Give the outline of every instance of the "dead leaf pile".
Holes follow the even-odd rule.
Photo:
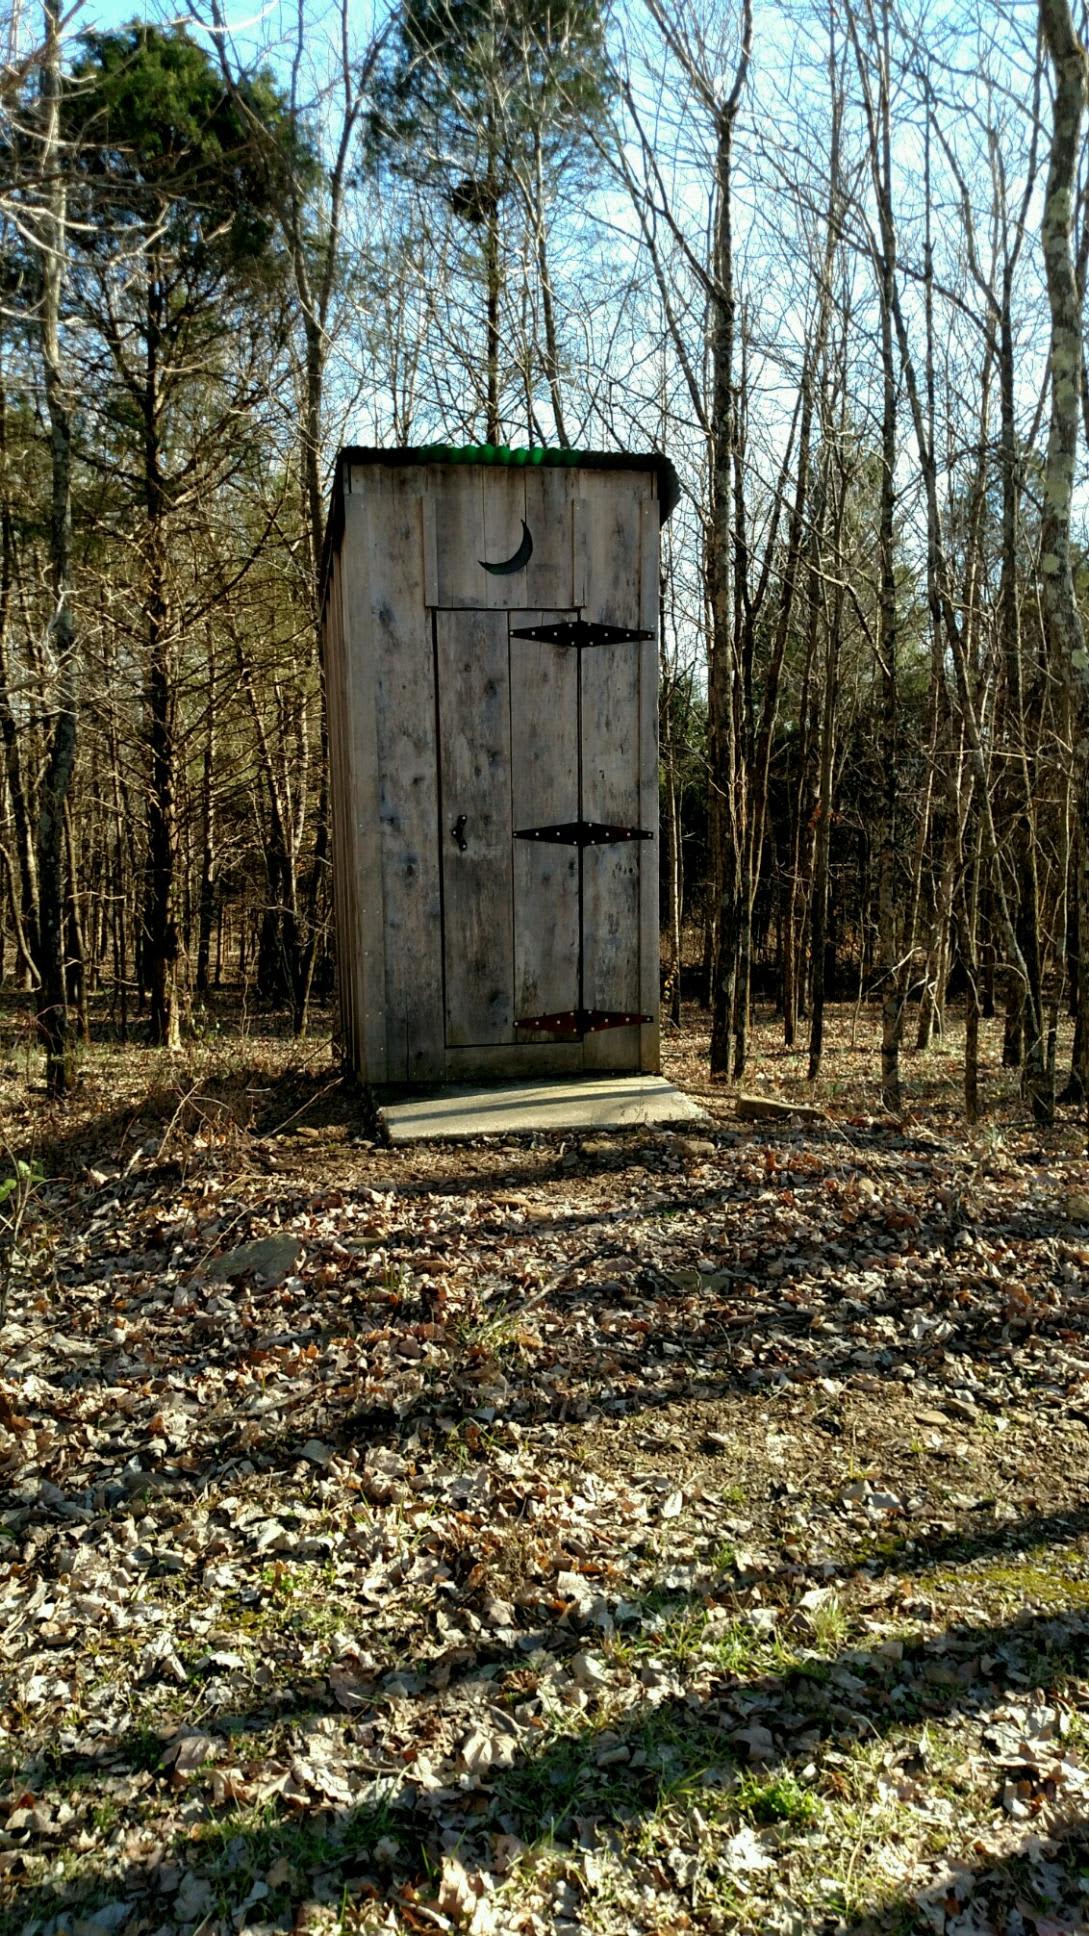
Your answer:
[[[941,1135],[827,1121],[739,1129],[724,1118],[698,1138],[662,1131],[398,1153],[347,1140],[198,1138],[175,1167],[150,1135],[122,1162],[103,1151],[75,1183],[52,1186],[53,1282],[13,1300],[0,1358],[0,1756],[0,1928],[47,1935],[334,1927],[549,1935],[576,1931],[933,1929],[951,1936],[1061,1936],[1087,1925],[1089,1241],[1074,1217],[1086,1166],[1009,1136],[982,1154]]]

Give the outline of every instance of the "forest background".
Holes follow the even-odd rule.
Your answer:
[[[0,974],[30,991],[51,1089],[70,1086],[88,1027],[170,1046],[211,1026],[219,987],[288,1009],[297,1033],[332,984],[329,803],[321,664],[322,531],[331,461],[342,442],[666,450],[681,473],[682,502],[662,534],[661,786],[665,1000],[678,1019],[685,963],[711,1009],[711,1070],[744,1075],[754,995],[775,999],[788,1046],[808,1040],[810,1078],[820,1075],[825,1000],[864,995],[880,1003],[882,1101],[899,1108],[901,1050],[941,1032],[948,999],[966,1004],[964,1108],[979,1113],[979,1019],[1004,1013],[1004,1049],[1040,1122],[1088,1086],[1089,669],[1079,609],[1089,590],[1079,521],[1089,419],[1082,321],[1089,242],[1083,19],[1055,0],[1003,6],[852,0],[783,5],[549,0],[409,0],[390,13],[311,1],[233,21],[214,0],[116,25],[51,1],[9,13],[2,99],[0,401]],[[1059,1022],[1075,1020],[1072,1064],[1057,1069]]]

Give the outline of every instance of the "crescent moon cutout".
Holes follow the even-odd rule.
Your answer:
[[[533,550],[533,540],[526,523],[522,520],[522,539],[515,553],[507,560],[498,562],[478,561],[485,570],[494,575],[507,575],[519,572],[527,566]]]

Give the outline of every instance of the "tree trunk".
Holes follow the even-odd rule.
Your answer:
[[[1086,53],[1074,30],[1068,0],[1039,0],[1040,28],[1054,72],[1053,126],[1042,225],[1042,240],[1051,323],[1049,366],[1051,409],[1044,481],[1040,544],[1040,585],[1053,656],[1067,684],[1073,723],[1073,777],[1081,876],[1078,888],[1079,916],[1089,904],[1089,655],[1074,588],[1070,541],[1070,517],[1079,432],[1079,390],[1082,368],[1082,314],[1072,248],[1074,200],[1087,88]]]
[[[806,1008],[805,987],[802,965],[805,958],[803,937],[809,884],[812,876],[814,829],[818,781],[814,768],[814,753],[819,741],[820,706],[818,688],[819,643],[824,600],[820,565],[827,506],[827,474],[829,454],[822,443],[817,485],[810,513],[806,600],[807,612],[806,653],[799,710],[798,769],[790,844],[788,892],[784,912],[782,999],[785,1047],[794,1048],[799,1018]],[[821,407],[822,427],[827,412]]]
[[[40,239],[41,287],[39,322],[46,401],[50,427],[51,495],[49,530],[50,578],[53,603],[49,637],[55,666],[55,699],[39,805],[37,840],[39,936],[37,1030],[45,1052],[46,1087],[52,1095],[64,1095],[75,1083],[75,1062],[65,978],[65,810],[75,765],[79,690],[75,631],[70,588],[71,513],[71,429],[61,369],[60,306],[66,254],[66,173],[62,164],[60,135],[61,41],[59,0],[45,0],[46,51],[42,69],[43,135],[40,173],[47,192]]]
[[[215,771],[217,754],[214,633],[209,626],[207,636],[209,693],[202,764],[201,795],[201,852],[195,982],[196,992],[203,997],[208,992],[211,939],[217,893],[216,874],[217,860]]]
[[[842,491],[834,523],[834,552],[832,567],[835,588],[825,635],[811,903],[810,967],[811,983],[811,1006],[808,1075],[810,1083],[818,1079],[822,1060],[829,949],[829,874],[837,709],[839,682],[840,633],[843,599],[841,559]]]
[[[501,441],[500,402],[500,305],[502,288],[500,250],[500,231],[498,197],[494,176],[494,163],[491,148],[485,190],[484,245],[486,313],[486,442],[497,447]],[[489,142],[494,144],[495,130],[489,127]]]
[[[84,1043],[90,1042],[90,1028],[87,1001],[87,946],[78,890],[80,875],[76,853],[71,814],[66,803],[64,823],[68,891],[66,913],[66,996],[69,1009],[75,1014],[78,1037]]]
[[[557,441],[561,449],[570,447],[564,412],[560,378],[561,370],[555,314],[555,304],[550,263],[548,254],[545,215],[546,202],[542,130],[539,122],[535,119],[533,127],[534,161],[534,192],[532,213],[537,271],[544,330],[543,363],[548,384]]]
[[[5,774],[12,815],[15,855],[11,889],[18,973],[28,987],[37,983],[40,951],[37,870],[31,808],[28,798],[18,727],[11,702],[7,647],[13,588],[17,564],[14,523],[7,493],[7,377],[0,366],[0,473],[5,487],[0,510],[0,736],[3,742]]]
[[[732,223],[732,167],[734,126],[747,69],[751,39],[751,13],[747,12],[742,50],[732,91],[718,113],[716,135],[714,274],[711,327],[712,391],[709,438],[711,507],[707,551],[711,622],[708,697],[709,709],[710,819],[714,916],[714,957],[712,975],[710,1073],[729,1075],[738,982],[741,903],[739,875],[739,828],[745,812],[740,786],[735,707],[735,609],[731,562],[738,535],[733,513],[737,411],[734,380],[735,316]]]

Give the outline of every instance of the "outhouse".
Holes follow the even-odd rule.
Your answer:
[[[431,447],[410,450],[344,449],[338,459],[325,547],[324,630],[331,768],[338,973],[345,1059],[367,1083],[401,1085],[598,1071],[658,1071],[657,650],[659,528],[677,496],[674,472],[663,456]]]

